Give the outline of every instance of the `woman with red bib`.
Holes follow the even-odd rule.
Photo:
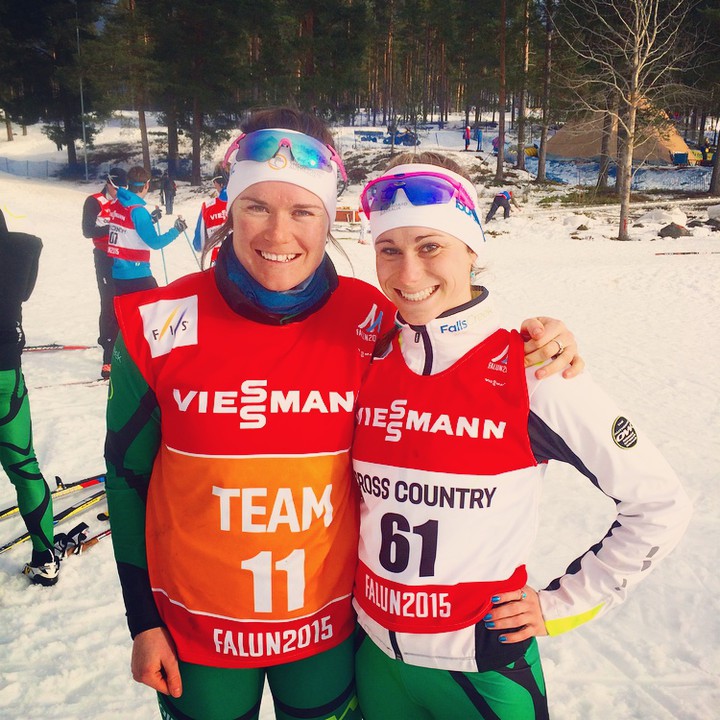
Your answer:
[[[164,719],[224,720],[257,718],[265,679],[273,694],[276,718],[360,718],[353,676],[355,616],[350,602],[358,538],[358,492],[349,466],[356,398],[378,338],[392,327],[394,309],[378,290],[359,280],[338,276],[326,250],[335,213],[338,175],[346,175],[327,127],[316,117],[286,108],[255,113],[229,151],[228,221],[215,238],[221,245],[215,266],[161,288],[118,298],[116,306],[121,332],[115,349],[107,421],[107,487],[116,559],[133,643],[133,678],[157,690]],[[543,336],[528,344],[528,362],[539,362],[555,350],[555,343]],[[537,319],[526,326],[540,335],[553,336]],[[573,345],[571,336],[562,328],[558,340]]]
[[[366,635],[358,651],[355,676],[365,719],[410,718],[417,720],[542,720],[548,718],[548,706],[536,636],[559,634],[601,615],[624,601],[629,591],[678,543],[688,522],[691,506],[674,472],[647,439],[586,374],[569,384],[556,377],[541,382],[524,367],[521,334],[504,328],[487,289],[474,283],[484,258],[484,236],[477,216],[477,191],[457,164],[433,153],[404,156],[363,191],[362,204],[370,220],[380,286],[398,309],[395,330],[379,344],[359,395],[352,463],[362,494],[359,560],[354,591],[358,620]],[[602,540],[575,559],[561,577],[537,592],[529,583],[525,564],[537,530],[540,489],[549,460],[569,463],[617,504],[617,517]]]

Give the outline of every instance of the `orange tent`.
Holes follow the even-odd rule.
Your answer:
[[[602,137],[603,119],[601,113],[584,119],[569,121],[553,136],[547,142],[547,157],[553,159],[578,159],[599,160]],[[674,163],[676,154],[690,154],[690,149],[675,128],[661,129],[650,127],[634,146],[633,161],[638,164],[642,163],[656,165],[670,165]],[[611,158],[617,160],[617,121],[614,122],[610,138],[609,153]]]

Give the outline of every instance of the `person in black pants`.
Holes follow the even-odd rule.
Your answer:
[[[176,192],[176,184],[173,179],[169,175],[167,171],[164,171],[161,177],[160,187],[161,195],[161,203],[165,205],[166,213],[168,216],[173,214],[174,199]]]
[[[21,304],[30,297],[36,282],[42,242],[39,237],[19,232],[8,232],[4,217],[0,210],[0,463],[15,487],[19,510],[30,536],[32,544],[32,558],[22,571],[34,583],[46,586],[53,585],[58,581],[60,566],[54,552],[53,513],[52,498],[49,488],[40,470],[33,447],[30,409],[27,390],[21,368],[21,355],[25,340],[22,324]]]
[[[489,211],[485,219],[486,224],[490,222],[499,208],[503,208],[504,214],[504,219],[509,218],[511,211],[510,203],[519,211],[521,211],[520,207],[514,199],[512,191],[506,190],[498,193],[495,196]]]
[[[99,192],[88,196],[84,204],[82,219],[82,230],[84,237],[92,239],[94,245],[93,256],[100,299],[99,333],[98,342],[103,348],[103,358],[101,372],[102,379],[110,377],[112,351],[118,331],[113,305],[114,289],[112,275],[113,260],[107,253],[109,234],[109,223],[111,208],[116,199],[117,187],[127,187],[127,173],[121,168],[113,168],[109,171],[105,187]]]

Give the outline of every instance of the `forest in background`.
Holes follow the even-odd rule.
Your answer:
[[[359,121],[383,127],[445,121],[450,114],[462,113],[471,127],[489,115],[503,136],[508,113],[520,148],[529,134],[541,134],[538,180],[544,180],[544,145],[548,128],[580,113],[602,113],[617,124],[625,147],[639,141],[644,126],[673,121],[689,141],[717,140],[720,95],[720,0],[279,0],[65,0],[22,3],[0,0],[0,116],[12,141],[13,124],[23,127],[41,120],[50,139],[67,150],[68,164],[78,165],[78,143],[91,147],[98,126],[118,107],[139,111],[145,165],[151,164],[144,113],[158,112],[167,128],[166,149],[170,170],[178,162],[178,134],[191,138],[191,183],[200,184],[201,153],[225,140],[250,109],[285,103],[318,113],[331,122],[348,125]],[[497,172],[502,177],[502,143]]]

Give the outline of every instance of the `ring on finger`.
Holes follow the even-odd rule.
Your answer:
[[[552,357],[557,357],[563,353],[565,349],[565,346],[557,339],[554,340],[558,346],[558,352]]]

